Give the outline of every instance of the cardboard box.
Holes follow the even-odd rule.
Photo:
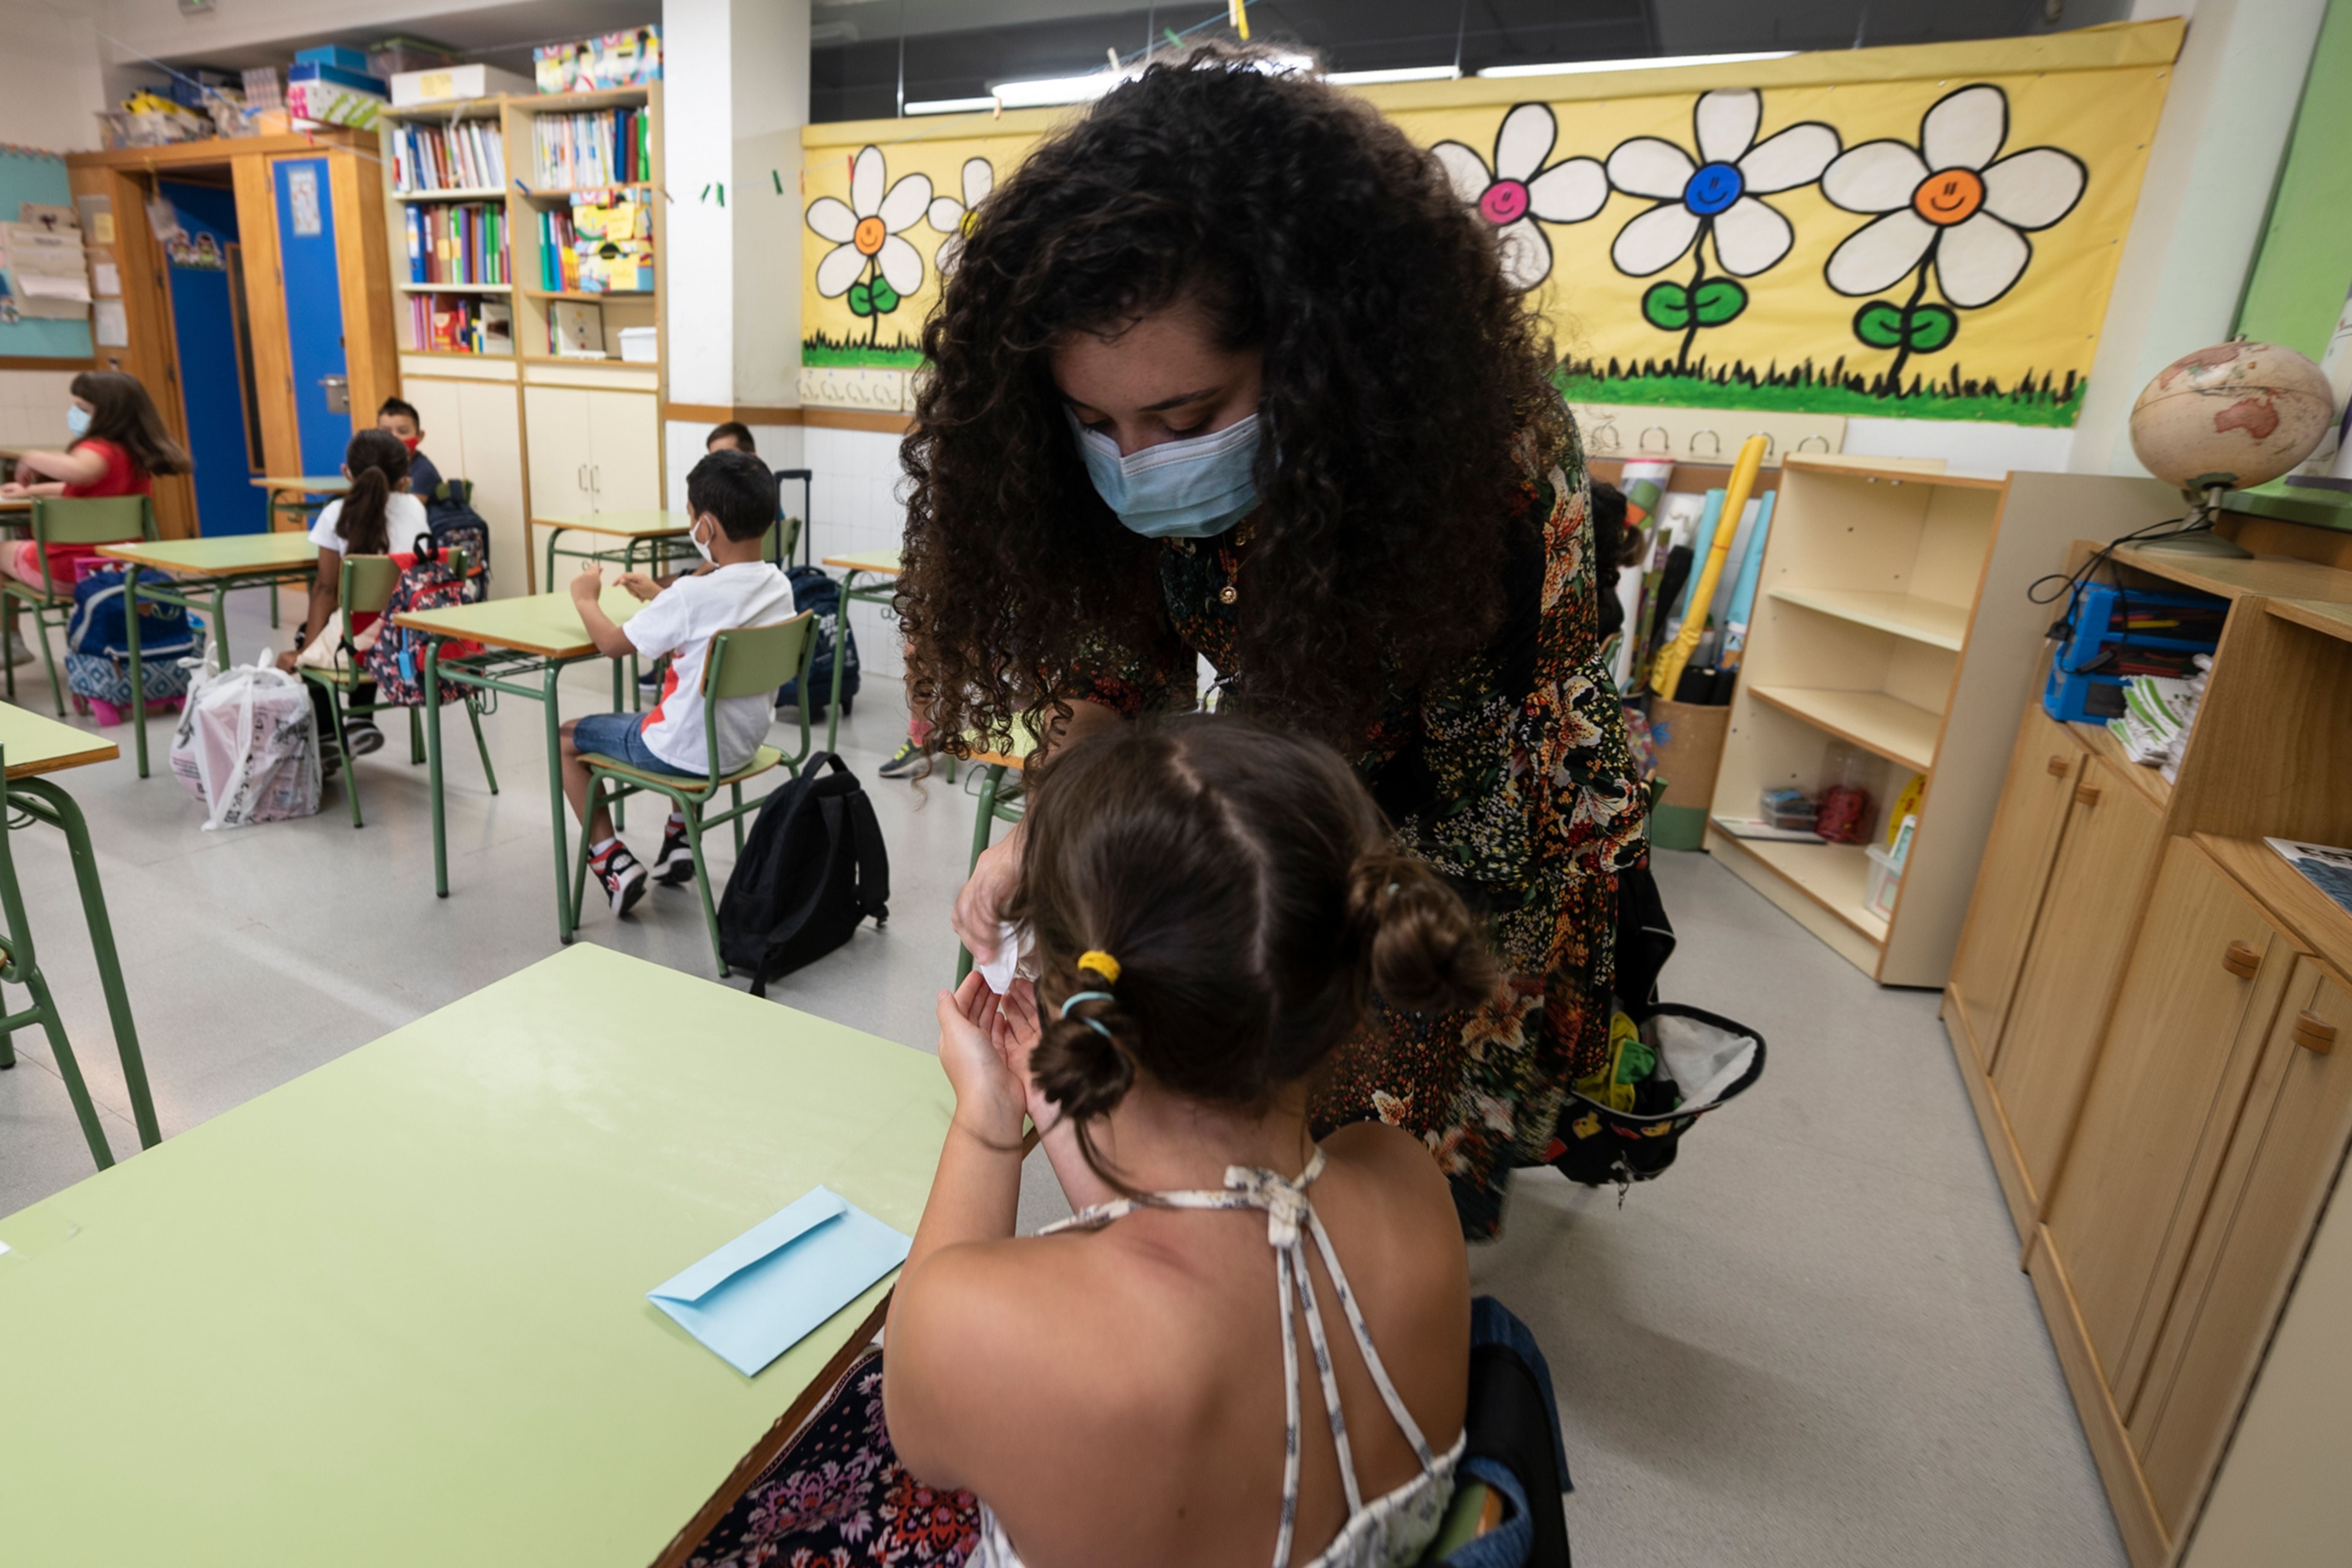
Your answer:
[[[342,46],[321,46],[297,51],[294,58],[297,64],[315,64],[323,65],[359,74],[366,74],[368,70],[368,58],[362,51]]]
[[[291,82],[287,89],[288,112],[295,119],[361,130],[373,129],[385,100],[326,80],[306,80]]]
[[[530,94],[534,84],[519,75],[481,64],[469,64],[397,73],[390,79],[390,100],[394,107],[478,99],[508,94]]]

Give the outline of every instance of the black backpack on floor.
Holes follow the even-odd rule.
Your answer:
[[[719,914],[721,955],[729,968],[752,976],[751,994],[764,995],[767,984],[845,944],[866,916],[880,925],[887,920],[888,870],[887,851],[872,804],[838,755],[813,752],[798,777],[772,793],[763,804],[721,897]]]

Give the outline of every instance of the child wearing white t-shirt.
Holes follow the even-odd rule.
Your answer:
[[[278,668],[291,672],[298,656],[329,623],[340,604],[341,569],[345,556],[413,553],[418,539],[430,533],[425,507],[409,489],[410,453],[399,437],[378,427],[356,432],[347,447],[342,474],[352,482],[349,493],[323,507],[309,536],[320,552],[305,618],[293,649],[278,655]],[[370,713],[354,712],[346,726],[345,740],[354,756],[372,752],[383,745],[383,736]],[[362,680],[352,690],[352,706],[362,709],[376,699],[373,682]],[[324,693],[314,689],[313,695],[324,714]],[[333,732],[322,717],[321,735]],[[356,624],[350,628],[354,637],[365,627]]]
[[[592,780],[583,753],[610,755],[644,770],[699,778],[709,774],[699,691],[710,638],[722,630],[780,623],[795,614],[794,594],[786,574],[762,558],[763,537],[775,518],[774,479],[755,456],[722,449],[701,458],[688,477],[690,540],[709,565],[661,588],[638,573],[617,580],[646,605],[625,625],[617,625],[600,608],[601,574],[592,562],[572,581],[571,592],[592,639],[605,656],[670,659],[659,702],[644,714],[593,714],[562,726],[562,758],[565,793],[576,817],[584,812]],[[627,913],[645,891],[648,873],[615,835],[607,811],[601,807],[582,828],[589,839],[591,860],[616,915]],[[715,721],[720,774],[746,766],[764,739],[772,718],[768,695],[721,699]],[[683,883],[694,875],[683,815],[673,811],[652,874],[665,883]]]

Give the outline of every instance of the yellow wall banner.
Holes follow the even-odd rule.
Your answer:
[[[1578,402],[2072,425],[2076,415],[2182,28],[2167,21],[2068,34],[1608,75],[1433,83],[1366,91],[1411,137],[1435,151],[1463,201],[1496,229],[1506,271],[1548,317],[1563,357],[1562,388]],[[803,174],[803,398],[904,406],[904,373],[920,364],[916,338],[973,209],[1064,110],[938,123],[898,121],[808,128]]]

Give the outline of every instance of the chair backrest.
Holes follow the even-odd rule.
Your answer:
[[[762,536],[761,558],[779,566],[788,565],[792,555],[797,545],[803,523],[801,518],[782,515]]]
[[[340,603],[344,612],[346,626],[354,615],[383,614],[398,584],[400,572],[393,558],[383,555],[355,555],[343,558],[340,586]]]
[[[98,498],[36,497],[31,516],[34,538],[43,544],[101,544],[155,540],[157,533],[151,497],[134,496]]]
[[[804,611],[783,622],[767,626],[733,628],[715,634],[703,673],[703,694],[713,700],[770,693],[803,668],[813,652],[814,611]]]

